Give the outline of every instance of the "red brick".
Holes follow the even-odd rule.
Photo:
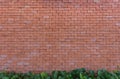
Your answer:
[[[119,35],[120,29],[120,1],[118,0],[62,0],[18,0],[20,1],[14,0],[0,0],[0,62],[0,70],[17,71],[25,72],[30,71],[35,71],[33,72],[42,71],[63,70],[72,70],[70,69],[85,67],[89,69],[95,69],[106,68],[110,70],[117,69],[120,64],[120,43],[119,38],[120,40],[120,33]]]

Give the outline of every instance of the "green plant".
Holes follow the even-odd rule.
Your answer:
[[[22,73],[8,72],[2,71],[4,72],[0,72],[0,79],[120,79],[120,71],[117,70],[115,71],[110,72],[104,69],[99,70],[95,72],[96,71],[91,70],[87,70],[84,68],[80,68],[82,69],[76,69],[68,72],[66,71],[54,71],[50,74],[46,73],[47,72],[35,73],[30,72],[26,73]]]

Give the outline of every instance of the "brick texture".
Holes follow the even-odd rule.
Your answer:
[[[75,68],[79,68],[83,67],[96,70],[96,69],[105,68],[111,70],[118,69],[120,65],[120,0],[0,0],[0,70],[17,71],[27,72],[28,71],[41,71],[64,70],[70,70]]]

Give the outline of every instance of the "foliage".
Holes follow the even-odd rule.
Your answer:
[[[104,69],[96,71],[96,72],[92,70],[87,70],[84,68],[80,68],[82,69],[76,69],[68,72],[66,71],[57,71],[57,70],[52,72],[51,74],[45,73],[47,72],[35,73],[30,72],[26,73],[22,73],[8,72],[0,72],[0,79],[120,79],[120,71],[114,71],[110,72]]]

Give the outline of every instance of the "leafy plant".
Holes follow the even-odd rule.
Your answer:
[[[8,72],[2,71],[4,72],[0,72],[0,79],[120,79],[120,71],[116,70],[117,71],[110,72],[104,69],[99,70],[95,72],[96,71],[91,70],[87,70],[84,68],[80,68],[82,69],[76,69],[68,72],[66,71],[54,71],[50,74],[46,73],[47,72],[35,73],[30,72],[26,73],[22,73]]]

